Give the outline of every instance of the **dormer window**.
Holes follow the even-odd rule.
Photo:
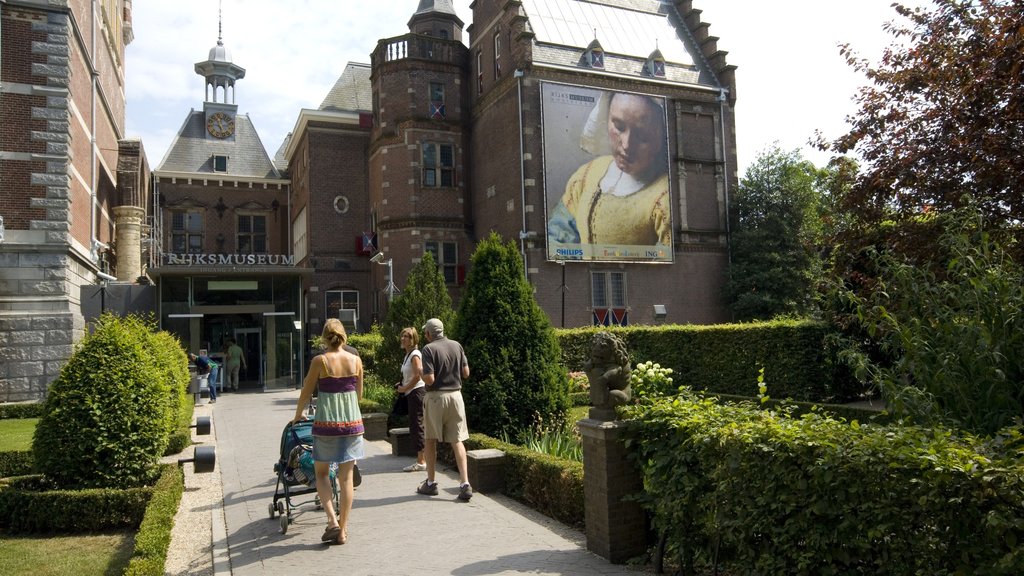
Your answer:
[[[213,168],[214,172],[227,172],[227,166],[228,156],[224,155],[213,155]]]
[[[599,41],[595,38],[586,49],[583,56],[583,64],[588,67],[598,69],[604,69],[604,51]]]
[[[660,78],[665,78],[665,61],[659,49],[657,49],[650,54],[643,67],[642,74],[645,76]]]

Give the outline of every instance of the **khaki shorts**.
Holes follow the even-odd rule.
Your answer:
[[[435,391],[426,393],[424,399],[424,439],[452,443],[464,441],[470,438],[466,421],[464,403],[461,391],[455,390],[453,391]]]

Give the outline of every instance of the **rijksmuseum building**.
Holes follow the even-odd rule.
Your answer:
[[[730,319],[722,296],[729,265],[727,208],[736,180],[734,72],[691,0],[475,0],[467,27],[448,0],[409,0],[408,30],[367,47],[370,63],[349,63],[317,109],[299,109],[293,130],[273,155],[267,152],[250,119],[235,102],[244,102],[244,56],[236,64],[221,38],[194,70],[206,83],[165,155],[150,170],[140,143],[123,136],[123,102],[113,108],[113,155],[99,163],[102,202],[89,201],[69,214],[50,214],[62,204],[31,199],[53,197],[52,182],[29,174],[20,181],[27,206],[46,211],[38,221],[66,217],[72,230],[86,221],[82,239],[62,242],[29,231],[43,227],[0,200],[9,240],[0,242],[0,274],[27,267],[44,246],[77,278],[58,300],[59,315],[79,332],[102,311],[154,311],[161,327],[177,334],[190,351],[218,354],[232,338],[247,352],[243,388],[291,387],[301,379],[310,336],[318,335],[326,318],[340,318],[351,331],[365,331],[386,315],[390,297],[401,294],[408,274],[426,252],[434,256],[457,306],[476,242],[493,231],[519,247],[535,297],[556,327],[721,322]],[[0,373],[0,401],[40,397],[54,376],[53,363],[30,367],[36,345],[14,345],[14,325],[44,318],[54,307],[9,304],[29,300],[6,280],[0,281],[0,355],[17,360]],[[10,87],[8,31],[19,2],[3,3],[4,89]],[[53,170],[89,185],[88,174],[35,159],[39,171]],[[130,0],[108,1],[123,8],[130,28]],[[54,5],[25,0],[25,11]],[[26,78],[24,93],[47,80]],[[2,160],[13,158],[5,137]],[[25,238],[22,246],[10,245],[11,236]]]

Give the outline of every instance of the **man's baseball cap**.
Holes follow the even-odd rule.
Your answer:
[[[434,337],[443,335],[444,327],[442,321],[436,318],[430,318],[422,327],[422,333],[428,333]]]

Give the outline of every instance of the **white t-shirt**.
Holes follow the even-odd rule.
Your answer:
[[[411,379],[413,372],[412,357],[420,357],[422,363],[422,355],[420,349],[415,349],[406,356],[401,369],[403,381],[402,382],[403,386]],[[405,392],[405,395],[409,395],[414,390],[425,386],[425,382],[421,378],[409,391]]]

